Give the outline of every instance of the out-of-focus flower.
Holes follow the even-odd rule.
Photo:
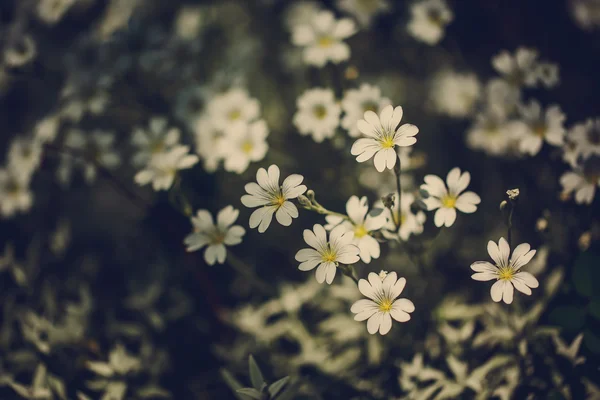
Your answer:
[[[94,390],[104,391],[102,399],[111,399],[120,400],[124,399],[127,391],[127,384],[125,380],[127,375],[137,373],[143,368],[140,359],[129,354],[123,345],[119,343],[111,350],[108,358],[108,362],[90,361],[86,363],[87,368],[98,375],[99,379],[87,382],[88,387]]]
[[[556,348],[556,353],[564,357],[570,361],[574,366],[581,364],[585,362],[586,358],[578,355],[583,338],[583,333],[581,333],[574,338],[572,343],[569,345],[557,334],[552,336],[552,338]]]
[[[565,132],[564,125],[565,115],[561,112],[560,107],[556,105],[551,106],[543,113],[540,105],[537,101],[533,100],[528,105],[524,105],[519,108],[524,123],[519,125],[521,129],[517,131],[516,135],[519,139],[519,150],[532,156],[537,154],[540,150],[544,141],[555,146],[562,146]]]
[[[558,83],[558,67],[554,64],[538,62],[538,52],[533,49],[522,47],[518,47],[514,54],[504,50],[492,58],[492,64],[498,73],[502,75],[505,80],[514,87],[536,87],[540,81],[547,87],[551,87]]]
[[[20,67],[28,63],[34,59],[37,53],[37,47],[35,42],[29,34],[26,34],[19,37],[19,40],[8,44],[12,45],[4,50],[4,61],[7,66],[14,68]]]
[[[180,130],[174,127],[169,128],[167,119],[160,117],[155,117],[150,119],[148,129],[136,128],[133,132],[131,139],[132,144],[138,149],[132,159],[132,164],[136,167],[140,168],[147,164],[151,159],[155,155],[167,152],[180,142]]]
[[[481,201],[480,197],[475,193],[471,191],[463,193],[470,183],[470,173],[466,171],[462,173],[458,167],[454,167],[448,174],[446,179],[446,183],[439,177],[435,175],[426,175],[424,179],[425,183],[421,185],[421,189],[426,190],[429,195],[424,201],[429,211],[437,210],[434,217],[434,222],[437,227],[445,226],[449,227],[456,221],[456,210],[466,213],[472,213],[476,211],[478,205]]]
[[[33,194],[30,190],[30,179],[31,175],[27,174],[16,173],[12,168],[6,169],[0,168],[0,215],[3,217],[12,217],[18,212],[25,212],[29,210],[33,203]]]
[[[580,156],[585,159],[592,155],[596,155],[600,156],[600,118],[589,119],[582,123],[577,124],[571,128],[568,134],[568,139],[576,145],[577,158]]]
[[[41,144],[54,141],[58,132],[60,121],[59,116],[53,114],[47,116],[39,121],[37,123],[34,128],[34,138]]]
[[[187,251],[195,251],[207,245],[204,255],[204,258],[208,265],[213,265],[217,262],[223,264],[226,258],[226,246],[232,246],[241,243],[245,230],[241,225],[233,225],[239,214],[239,210],[235,209],[231,206],[227,206],[219,211],[217,215],[217,221],[216,225],[211,214],[208,210],[198,210],[196,216],[190,217],[195,231],[189,235],[183,240],[187,247]]]
[[[219,141],[223,135],[223,131],[214,126],[209,117],[204,116],[195,121],[193,128],[196,146],[195,147],[196,153],[199,155],[203,162],[203,166],[206,171],[211,173],[217,170],[219,163],[222,159],[222,154],[218,151]]]
[[[567,195],[575,191],[575,201],[579,204],[591,204],[595,195],[596,187],[600,185],[600,156],[592,156],[577,167],[574,170],[566,172],[560,177],[560,182],[563,187],[563,192]]]
[[[48,25],[52,25],[60,21],[65,14],[66,14],[73,4],[75,4],[76,0],[39,0],[37,6],[36,10],[38,18]]]
[[[492,264],[486,261],[478,261],[471,264],[471,269],[477,272],[471,276],[474,280],[483,281],[496,280],[491,289],[491,297],[493,301],[498,302],[502,300],[507,304],[511,304],[513,300],[513,286],[519,291],[527,295],[531,295],[531,288],[536,288],[540,285],[535,277],[528,272],[519,272],[520,268],[525,265],[532,259],[537,250],[531,250],[530,245],[526,243],[522,243],[515,248],[511,254],[509,244],[504,238],[500,238],[499,244],[489,240],[487,248],[490,256],[496,264]]]
[[[351,36],[357,31],[354,23],[351,19],[343,18],[337,21],[331,11],[319,11],[312,19],[309,24],[303,25],[297,25],[293,28],[292,41],[295,45],[303,47],[303,56],[305,64],[323,67],[328,61],[337,64],[350,58],[350,47],[343,40]]]
[[[307,229],[303,233],[305,242],[312,248],[303,249],[298,251],[295,256],[296,260],[302,263],[297,267],[302,271],[309,271],[318,266],[316,273],[316,280],[320,283],[326,282],[331,285],[335,276],[338,264],[351,264],[356,263],[360,259],[359,255],[359,248],[352,243],[354,232],[346,230],[344,226],[338,226],[331,231],[328,240],[326,229],[321,225],[315,224],[312,231]]]
[[[580,28],[586,30],[591,31],[600,27],[600,1],[596,0],[570,0],[569,2],[571,14]]]
[[[475,124],[467,131],[466,140],[468,147],[474,150],[482,150],[486,153],[495,156],[501,156],[510,152],[512,148],[517,146],[517,138],[515,132],[519,130],[522,123],[507,120],[504,111],[497,108],[489,108],[476,116]]]
[[[304,25],[310,25],[316,16],[322,9],[320,4],[315,1],[307,1],[302,0],[291,3],[290,6],[285,10],[284,22],[288,31],[292,32],[296,27]]]
[[[223,136],[219,138],[217,145],[217,149],[220,155],[224,160],[224,164],[225,170],[240,174],[247,170],[250,163],[262,160],[267,153],[269,147],[266,141],[269,131],[266,123],[263,119],[248,124],[241,122],[227,130]]]
[[[64,102],[60,111],[60,116],[74,122],[79,122],[85,114],[99,115],[105,110],[109,103],[110,97],[107,91],[101,88],[97,88],[86,90],[82,90],[76,82],[68,82],[61,93],[61,97]]]
[[[436,111],[447,115],[454,118],[463,118],[470,115],[473,111],[475,105],[481,94],[481,84],[475,75],[471,73],[467,74],[463,74],[450,71],[442,71],[436,75],[432,82],[430,98]]]
[[[390,10],[390,5],[388,0],[337,0],[337,5],[339,9],[347,12],[354,16],[362,27],[369,27],[376,16]]]
[[[34,139],[22,137],[18,137],[11,142],[8,154],[8,161],[9,169],[18,174],[31,175],[40,164],[42,151],[41,144],[40,142]]]
[[[213,125],[218,129],[225,131],[232,127],[240,122],[250,123],[259,117],[260,113],[260,104],[257,99],[250,98],[248,93],[245,89],[235,88],[216,96],[211,100],[207,106],[207,113]]]
[[[398,299],[406,284],[406,279],[402,277],[398,279],[396,272],[391,272],[383,279],[378,275],[371,272],[368,276],[368,280],[364,279],[359,280],[358,287],[361,293],[370,299],[365,299],[359,300],[352,305],[351,312],[356,314],[354,318],[357,322],[367,320],[367,329],[370,334],[375,334],[378,330],[381,335],[385,335],[390,331],[392,324],[392,318],[399,322],[407,322],[410,318],[410,314],[415,310],[415,306],[409,299],[403,298]]]
[[[275,165],[271,165],[267,170],[261,168],[257,171],[256,178],[257,182],[252,182],[245,185],[245,189],[248,194],[242,196],[241,200],[244,205],[249,208],[260,207],[251,214],[249,222],[250,229],[258,227],[258,231],[263,234],[270,225],[274,213],[277,220],[282,226],[288,226],[292,224],[292,219],[298,217],[298,210],[294,204],[288,200],[296,198],[307,190],[306,186],[300,184],[303,180],[303,176],[298,174],[293,174],[287,177],[280,187],[279,183],[280,173],[279,167]]]
[[[383,207],[383,203],[379,202],[374,205],[383,209],[383,213],[388,221],[382,230],[383,235],[388,239],[399,238],[406,241],[411,234],[417,235],[423,232],[423,225],[426,219],[426,215],[422,210],[415,213],[411,210],[411,206],[415,200],[414,194],[407,192],[403,192],[401,200],[398,199],[398,193],[394,193],[395,198],[394,205],[392,209],[393,213],[387,208]],[[397,231],[395,221],[400,221],[400,227]]]
[[[143,186],[152,183],[152,186],[155,191],[164,190],[168,190],[171,186],[179,170],[188,169],[195,165],[199,160],[198,156],[189,154],[189,146],[183,145],[177,145],[166,152],[157,154],[153,156],[145,168],[138,172],[134,178],[136,183]]]
[[[54,396],[49,384],[47,369],[41,362],[36,368],[30,385],[26,386],[9,379],[8,384],[21,398],[33,400],[44,399],[53,399]]]
[[[425,0],[414,3],[411,7],[411,19],[407,27],[409,33],[416,39],[430,45],[435,45],[442,39],[447,25],[452,21],[454,17],[452,11],[444,0]]]
[[[342,108],[345,114],[341,122],[341,126],[348,131],[349,136],[354,137],[361,136],[357,126],[357,122],[362,119],[366,111],[372,111],[379,114],[385,106],[391,105],[391,101],[387,98],[382,96],[379,88],[368,84],[363,84],[357,89],[351,89],[345,92],[344,97],[341,102]]]
[[[354,236],[353,243],[359,248],[362,261],[366,263],[370,263],[371,259],[377,259],[380,255],[380,246],[376,239],[372,237],[372,233],[382,228],[387,222],[384,214],[382,213],[375,217],[368,215],[369,207],[366,195],[359,199],[357,196],[351,196],[346,205],[346,211],[349,219],[344,219],[340,216],[330,215],[326,216],[327,225],[325,227],[330,230],[339,225],[343,227],[348,231],[354,231]]]
[[[403,116],[403,111],[401,106],[394,107],[388,104],[381,112],[379,116],[374,111],[368,111],[364,113],[364,119],[357,121],[357,126],[361,133],[369,137],[358,139],[353,145],[351,149],[351,154],[357,156],[357,162],[363,162],[369,160],[374,156],[374,164],[377,170],[381,173],[386,167],[390,169],[394,168],[398,157],[395,148],[396,146],[403,147],[407,147],[413,145],[417,141],[414,136],[420,131],[415,125],[409,124],[404,124],[397,128]]]
[[[190,5],[185,5],[180,8],[176,16],[174,26],[176,35],[180,38],[186,40],[193,40],[199,36],[204,25],[205,16],[202,7]]]
[[[339,123],[339,118],[341,110],[335,99],[334,93],[331,89],[317,88],[306,90],[296,101],[298,109],[292,121],[302,135],[311,135],[317,143],[321,143],[324,139],[333,137],[336,129]]]

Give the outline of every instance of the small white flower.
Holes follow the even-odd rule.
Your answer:
[[[8,165],[11,170],[16,173],[28,175],[32,175],[39,165],[41,161],[42,151],[42,143],[37,140],[28,138],[16,138],[11,143],[8,154]]]
[[[424,179],[426,183],[421,185],[421,189],[426,190],[429,194],[429,198],[423,199],[429,211],[437,210],[434,217],[434,222],[437,227],[445,226],[450,227],[456,221],[456,210],[466,213],[472,213],[476,211],[478,205],[481,201],[480,197],[475,193],[471,191],[462,193],[468,186],[470,182],[470,173],[465,171],[463,174],[457,166],[448,173],[446,183],[439,177],[435,175],[426,175]]]
[[[533,99],[529,105],[524,105],[519,108],[524,124],[519,125],[522,129],[516,134],[519,139],[519,150],[532,156],[537,154],[541,148],[544,140],[555,146],[559,146],[563,144],[565,130],[563,125],[565,116],[557,105],[551,106],[543,113],[540,104]]]
[[[213,265],[217,262],[222,265],[226,258],[226,246],[231,246],[236,245],[242,242],[242,238],[245,233],[245,229],[239,225],[232,225],[236,220],[239,214],[239,210],[235,209],[230,205],[218,211],[216,224],[214,223],[213,218],[210,212],[206,210],[198,210],[196,216],[190,219],[194,227],[194,232],[188,235],[184,240],[188,252],[195,251],[207,245],[207,247],[204,253],[204,258],[207,264]]]
[[[177,145],[166,152],[157,154],[152,157],[147,166],[136,174],[134,178],[135,182],[142,186],[151,183],[154,191],[164,190],[168,190],[171,186],[176,176],[178,170],[186,169],[190,168],[198,162],[199,158],[195,155],[189,155],[189,146],[181,145]]]
[[[180,142],[180,131],[176,128],[169,128],[167,120],[161,117],[155,117],[150,120],[148,130],[136,128],[132,135],[131,142],[138,150],[132,159],[132,164],[136,167],[142,167],[147,164],[154,155],[167,152]]]
[[[529,244],[523,243],[517,246],[511,254],[508,242],[502,236],[498,244],[490,240],[487,247],[488,252],[495,264],[492,264],[486,261],[478,261],[471,264],[471,269],[477,273],[472,275],[472,279],[479,281],[487,281],[497,279],[491,288],[491,297],[494,302],[499,302],[502,300],[507,304],[511,304],[513,300],[514,288],[527,295],[531,295],[531,288],[537,288],[540,284],[533,275],[527,272],[519,272],[519,270],[531,260],[535,254],[537,250],[531,250]]]
[[[445,32],[445,28],[454,18],[453,13],[444,0],[425,0],[414,3],[411,7],[411,19],[407,27],[409,34],[416,39],[431,45],[435,45],[441,40]]]
[[[589,119],[582,123],[574,125],[569,132],[569,139],[576,144],[578,154],[584,159],[589,157],[592,155],[600,155],[600,118]]]
[[[52,25],[58,22],[63,16],[70,8],[70,7],[76,3],[76,0],[40,0],[37,5],[36,11],[38,18],[47,24]]]
[[[246,89],[234,88],[215,97],[207,106],[207,112],[215,128],[224,131],[241,122],[249,123],[257,119],[260,113],[260,104],[257,99],[250,98]]]
[[[390,5],[388,0],[337,0],[337,4],[338,8],[351,14],[355,17],[361,26],[365,27],[369,27],[376,16],[390,9]]]
[[[302,135],[311,135],[317,143],[321,143],[324,139],[333,137],[336,129],[339,123],[339,118],[341,110],[340,106],[336,103],[335,96],[332,90],[321,88],[314,88],[304,92],[297,100],[297,106],[298,110],[294,116],[293,121],[294,124]]]
[[[303,57],[306,64],[322,67],[329,61],[335,64],[337,64],[350,58],[350,47],[343,40],[351,36],[357,31],[354,23],[351,19],[343,18],[337,21],[331,11],[321,11],[313,17],[309,24],[303,25],[298,25],[293,28],[292,41],[295,45],[304,47]]]
[[[30,175],[24,174],[16,173],[11,169],[0,168],[0,215],[3,217],[11,217],[19,211],[24,212],[29,210],[33,203],[33,194],[30,190],[29,186],[30,182]]]
[[[360,256],[363,262],[370,263],[371,259],[377,259],[380,255],[380,246],[376,239],[371,236],[372,233],[382,228],[387,222],[385,215],[382,213],[376,217],[368,215],[369,208],[367,197],[358,198],[357,196],[351,196],[346,205],[346,209],[349,219],[343,219],[342,217],[329,215],[325,217],[327,222],[326,229],[331,229],[339,225],[345,228],[346,231],[351,231],[354,233],[353,242],[360,250]]]
[[[512,85],[518,87],[522,86],[531,87],[536,86],[540,76],[538,66],[538,52],[530,48],[519,47],[513,55],[505,50],[496,55],[492,59],[492,64],[498,73],[502,75],[504,79]]]
[[[507,120],[504,111],[494,107],[491,107],[476,116],[475,122],[471,128],[467,131],[466,140],[468,147],[474,150],[482,150],[489,155],[500,156],[507,154],[516,146],[517,142],[516,132],[522,130],[522,122]]]
[[[560,177],[560,182],[563,187],[563,191],[567,194],[575,192],[575,201],[579,204],[590,204],[593,202],[595,195],[596,187],[600,185],[600,157],[596,157],[594,156],[584,161],[582,165],[571,171],[566,172]]]
[[[209,117],[205,115],[195,121],[193,128],[196,146],[195,147],[196,153],[199,155],[203,162],[203,167],[207,172],[212,173],[217,170],[219,163],[222,159],[222,155],[219,151],[219,142],[221,137],[223,137],[223,131],[216,128]]]
[[[269,147],[266,141],[269,131],[265,121],[259,120],[248,124],[241,122],[231,128],[218,140],[217,147],[219,154],[224,160],[224,164],[225,170],[240,174],[247,170],[250,163],[262,160],[267,153]]]
[[[308,1],[300,0],[291,3],[289,7],[285,10],[284,21],[286,27],[289,31],[293,31],[297,26],[306,25],[310,25],[314,18],[322,9],[319,3],[315,1]]]
[[[357,123],[363,116],[366,111],[372,111],[379,114],[383,108],[391,104],[391,102],[388,98],[382,97],[380,89],[378,87],[367,84],[363,84],[357,89],[352,89],[345,92],[344,97],[341,102],[342,108],[345,114],[341,122],[341,126],[348,131],[349,136],[354,137],[360,136],[360,131],[358,130]]]
[[[363,162],[370,159],[374,156],[374,164],[377,170],[381,173],[386,167],[391,170],[395,166],[397,159],[397,154],[394,146],[405,147],[413,145],[417,141],[414,136],[419,132],[418,128],[411,124],[404,124],[397,128],[403,116],[403,111],[401,106],[395,107],[388,105],[381,112],[379,116],[371,110],[364,113],[364,119],[357,121],[357,126],[361,133],[369,137],[358,139],[353,145],[351,149],[351,154],[357,156],[357,162]]]
[[[600,2],[597,0],[571,0],[569,3],[571,14],[578,26],[582,29],[590,31],[600,28]]]
[[[385,335],[390,331],[392,324],[392,318],[399,322],[406,322],[410,319],[410,315],[415,309],[414,304],[409,300],[405,298],[397,298],[402,292],[406,284],[406,279],[402,277],[398,279],[395,271],[390,273],[382,280],[376,273],[370,272],[367,279],[360,279],[358,286],[361,293],[370,299],[365,299],[359,300],[352,305],[351,312],[356,314],[354,318],[357,322],[367,320],[367,329],[370,334],[375,334],[378,330],[381,335]]]
[[[108,362],[93,361],[89,361],[86,363],[86,367],[93,372],[102,377],[109,378],[116,375],[122,377],[131,372],[136,372],[140,370],[142,366],[139,359],[130,355],[122,344],[118,343],[109,353]]]
[[[37,122],[34,128],[34,138],[41,143],[45,143],[54,141],[57,135],[60,123],[60,118],[56,115],[50,115]]]
[[[249,222],[250,229],[258,227],[258,231],[263,234],[270,225],[274,213],[277,220],[282,226],[288,226],[292,224],[292,219],[298,217],[298,208],[288,200],[296,198],[307,190],[306,186],[301,184],[304,176],[297,174],[293,174],[287,177],[283,182],[281,186],[279,185],[280,171],[276,165],[271,165],[266,171],[263,167],[257,171],[256,178],[257,182],[252,182],[245,185],[245,189],[248,194],[242,196],[241,200],[244,205],[249,208],[260,207],[251,214]]]
[[[471,114],[477,101],[481,94],[481,85],[475,74],[462,74],[451,71],[442,71],[436,75],[432,83],[432,88],[430,97],[434,107],[439,113],[442,113],[454,118],[462,118]]]
[[[328,241],[326,229],[321,225],[315,224],[312,231],[307,229],[303,233],[305,242],[312,248],[302,249],[295,254],[295,259],[301,263],[298,268],[302,271],[309,271],[318,266],[316,273],[316,280],[320,283],[326,282],[331,285],[335,276],[338,264],[351,264],[356,263],[360,259],[358,247],[352,244],[353,232],[347,230],[341,226],[336,227],[330,232]]]
[[[423,225],[426,219],[426,214],[422,211],[418,211],[416,214],[411,211],[411,206],[415,200],[415,196],[409,192],[403,192],[399,205],[398,196],[396,192],[393,210],[393,215],[388,208],[384,207],[381,201],[375,204],[376,207],[383,208],[383,213],[387,219],[387,223],[383,228],[382,233],[387,239],[399,238],[405,241],[409,238],[411,234],[417,235],[423,232]],[[394,222],[399,220],[401,224],[398,231]]]

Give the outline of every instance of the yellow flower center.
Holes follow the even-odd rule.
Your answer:
[[[231,110],[228,115],[228,118],[233,121],[238,120],[241,116],[241,111],[238,109],[233,109],[235,110]]]
[[[354,228],[354,235],[356,238],[360,238],[365,236],[368,235],[368,230],[363,226],[365,225],[359,225]]]
[[[510,280],[514,277],[515,272],[512,267],[508,266],[504,266],[506,267],[499,267],[498,279],[506,280]]]
[[[457,200],[455,196],[449,195],[445,195],[441,200],[442,206],[446,208],[454,208]]]
[[[209,236],[211,240],[211,244],[219,244],[224,242],[225,236],[223,233],[217,230],[216,230],[209,235]]]
[[[325,262],[335,262],[337,258],[337,254],[329,248],[322,254],[322,260]]]
[[[284,204],[286,200],[284,196],[280,193],[281,194],[276,195],[276,197],[273,202],[273,205],[280,207]]]
[[[313,112],[315,116],[319,119],[324,119],[327,114],[327,112],[326,108],[322,105],[318,105],[313,108]]]
[[[378,108],[378,106],[376,103],[372,102],[364,102],[362,106],[364,112],[369,111],[377,112]]]
[[[156,154],[162,152],[165,146],[164,147],[164,142],[161,140],[156,140],[151,146],[151,150],[152,154]]]
[[[545,136],[546,132],[546,126],[542,124],[538,125],[539,126],[534,127],[533,131],[535,135],[543,138]]]
[[[323,36],[318,39],[318,43],[319,47],[326,48],[330,47],[333,43],[333,39],[331,37],[327,36]]]
[[[381,140],[381,145],[384,149],[393,148],[395,145],[393,138],[393,136],[384,136]]]
[[[382,312],[390,312],[392,308],[393,302],[393,300],[388,299],[384,299],[379,302],[379,310]]]
[[[248,141],[245,141],[242,145],[242,147],[241,148],[244,153],[248,154],[252,151],[254,147],[252,142]]]

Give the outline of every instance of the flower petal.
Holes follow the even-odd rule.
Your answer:
[[[385,335],[391,330],[392,324],[392,319],[390,315],[390,313],[384,313],[382,317],[381,323],[379,328],[379,332],[381,335]]]
[[[379,312],[377,312],[374,314],[368,319],[367,324],[367,329],[370,334],[375,334],[379,329],[381,325],[383,318],[383,313]]]

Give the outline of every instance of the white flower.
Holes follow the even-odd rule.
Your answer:
[[[59,127],[60,123],[60,118],[56,115],[50,115],[37,122],[34,128],[34,138],[41,143],[51,142],[55,139],[58,132]]]
[[[33,203],[33,195],[29,188],[30,180],[30,175],[16,173],[11,169],[0,168],[0,215],[4,217],[11,217],[18,211],[24,212],[30,209]]]
[[[460,118],[465,117],[471,114],[475,105],[481,94],[481,84],[475,75],[471,73],[467,74],[462,74],[451,71],[442,71],[436,75],[432,83],[432,88],[430,97],[434,107],[439,112],[455,118]]]
[[[503,110],[495,107],[491,107],[476,116],[475,124],[467,131],[466,140],[468,147],[474,150],[482,150],[489,155],[498,156],[507,154],[516,144],[516,132],[522,129],[522,122],[508,121]]]
[[[519,150],[532,156],[537,154],[541,148],[544,140],[555,146],[559,146],[563,144],[565,130],[563,125],[565,116],[557,105],[551,106],[543,113],[540,104],[533,99],[529,105],[524,105],[519,108],[524,124],[519,125],[522,129],[516,134],[519,139]]]
[[[356,18],[361,26],[366,27],[370,26],[373,19],[377,15],[389,10],[390,6],[388,0],[337,0],[337,4],[338,8],[351,14]]]
[[[257,172],[256,177],[257,183],[252,182],[245,185],[245,189],[248,194],[242,196],[241,200],[244,205],[249,208],[260,207],[251,214],[249,222],[250,227],[254,228],[258,227],[258,231],[263,234],[270,224],[274,213],[277,220],[281,225],[288,226],[292,224],[292,219],[298,217],[298,210],[294,204],[288,200],[296,198],[307,190],[306,186],[301,184],[304,176],[297,174],[293,174],[287,177],[283,182],[281,186],[279,185],[280,171],[276,165],[271,165],[267,170],[260,168]]]
[[[569,140],[573,141],[576,145],[578,153],[585,159],[593,155],[600,155],[600,118],[588,119],[583,123],[577,124],[570,129],[569,136]]]
[[[217,170],[219,163],[222,159],[222,155],[218,150],[220,138],[223,136],[223,131],[216,128],[209,117],[205,115],[195,121],[193,128],[196,146],[195,147],[196,152],[202,160],[204,169],[210,173],[214,172]]]
[[[235,209],[231,206],[227,206],[219,211],[217,215],[217,221],[216,225],[210,212],[206,210],[198,210],[196,216],[190,219],[194,227],[194,232],[188,235],[184,240],[188,252],[195,251],[207,245],[207,247],[204,253],[204,258],[207,264],[214,265],[216,261],[221,264],[226,260],[226,246],[231,246],[236,245],[242,242],[242,238],[245,233],[245,229],[239,225],[232,225],[236,220],[239,214],[239,210]]]
[[[379,116],[371,110],[364,113],[364,119],[357,121],[357,128],[368,138],[360,138],[353,145],[351,149],[351,154],[357,156],[357,162],[363,162],[370,159],[374,156],[374,165],[380,173],[386,168],[393,169],[397,160],[397,154],[394,146],[404,147],[411,146],[417,141],[414,136],[419,132],[418,128],[411,124],[404,124],[397,128],[403,116],[403,111],[401,106],[395,107],[388,105],[381,112]]]
[[[76,3],[76,0],[40,0],[37,5],[36,13],[38,17],[45,23],[50,25],[54,24],[60,20],[63,16],[70,8],[70,7]]]
[[[118,343],[109,353],[108,362],[90,361],[86,362],[86,367],[90,370],[99,375],[106,378],[112,377],[116,375],[121,377],[131,372],[136,372],[140,370],[142,366],[139,359],[130,355],[122,344]]]
[[[181,145],[177,145],[166,152],[157,154],[152,157],[147,166],[136,174],[134,178],[135,182],[142,186],[151,183],[154,191],[164,190],[168,190],[171,186],[176,176],[178,170],[190,168],[198,162],[199,158],[195,155],[189,155],[189,146]]]
[[[498,302],[502,300],[507,304],[511,304],[513,300],[514,287],[519,291],[527,295],[531,295],[531,288],[537,288],[540,284],[533,275],[527,272],[519,272],[520,268],[527,264],[535,254],[537,250],[530,250],[530,245],[526,243],[522,243],[515,248],[511,256],[508,242],[502,237],[497,244],[490,240],[487,247],[488,252],[495,264],[485,261],[478,261],[471,264],[471,269],[477,272],[472,275],[472,279],[479,281],[487,281],[497,279],[491,288],[491,297],[494,302]]]
[[[351,196],[346,205],[346,209],[349,219],[343,219],[342,217],[330,215],[326,216],[326,221],[328,222],[327,229],[333,229],[336,225],[341,225],[348,231],[354,231],[353,243],[359,248],[362,261],[366,263],[370,263],[371,259],[377,259],[380,255],[380,246],[376,239],[371,236],[373,232],[382,228],[386,223],[386,217],[382,213],[376,217],[367,214],[369,210],[367,197],[358,198],[357,196]]]
[[[136,167],[142,167],[147,164],[154,155],[167,152],[180,142],[180,131],[176,128],[169,128],[167,120],[161,117],[155,117],[150,120],[148,130],[137,128],[133,132],[131,140],[132,144],[138,149],[132,160],[132,164]]]
[[[314,1],[307,1],[299,0],[291,3],[289,7],[285,10],[284,21],[286,27],[289,31],[293,31],[297,26],[306,25],[310,25],[314,18],[321,10],[320,4]]]
[[[443,37],[445,28],[453,19],[453,13],[444,0],[423,0],[425,1],[415,2],[411,7],[411,19],[407,27],[409,33],[416,39],[424,42],[430,45],[436,45]]]
[[[411,211],[411,206],[415,200],[415,196],[409,192],[403,192],[399,205],[398,197],[398,193],[394,193],[395,198],[393,210],[393,215],[388,208],[384,207],[380,200],[375,206],[384,209],[383,213],[388,221],[382,231],[383,235],[388,239],[399,238],[406,241],[411,234],[417,235],[423,232],[423,225],[426,219],[426,214],[422,211],[418,211],[416,214]],[[401,225],[397,231],[394,221],[398,221],[399,218]]]
[[[429,211],[437,210],[434,217],[434,222],[437,227],[445,226],[449,227],[456,221],[456,210],[466,213],[472,213],[476,211],[477,206],[481,201],[480,197],[475,193],[471,191],[461,193],[466,189],[470,182],[470,172],[464,172],[463,174],[457,166],[448,173],[445,184],[441,178],[435,175],[426,175],[424,179],[426,183],[421,185],[421,189],[426,190],[430,196],[424,200]]]
[[[333,282],[338,264],[352,264],[358,262],[359,258],[359,251],[358,247],[352,244],[353,232],[347,230],[341,226],[336,227],[330,232],[328,240],[325,228],[321,225],[315,224],[312,231],[307,229],[303,233],[305,242],[312,248],[301,249],[295,254],[295,259],[301,263],[298,268],[302,271],[309,271],[318,266],[316,273],[316,281],[322,284],[325,280],[329,285]]]
[[[361,119],[366,111],[372,111],[379,114],[383,108],[391,104],[391,102],[388,98],[382,97],[380,89],[378,87],[367,84],[363,84],[357,89],[352,89],[345,92],[344,97],[341,102],[342,108],[345,114],[341,122],[341,126],[348,131],[349,136],[354,137],[361,136],[356,123]]]
[[[350,58],[350,47],[342,41],[351,36],[357,31],[354,23],[351,19],[343,18],[337,21],[331,11],[321,11],[312,18],[309,24],[294,26],[292,34],[292,41],[295,45],[304,47],[303,57],[306,64],[322,67],[329,61],[337,64]]]
[[[27,175],[31,175],[40,164],[42,153],[42,143],[37,140],[28,138],[16,138],[11,143],[8,154],[8,163],[9,167],[13,172]]]
[[[409,300],[405,298],[397,298],[402,292],[406,284],[406,279],[402,277],[398,279],[395,271],[390,273],[382,280],[376,273],[370,272],[367,279],[360,279],[358,286],[361,293],[370,299],[365,299],[359,300],[352,305],[351,312],[356,314],[354,318],[357,322],[367,320],[367,329],[370,334],[375,334],[378,330],[381,335],[385,335],[390,331],[392,324],[392,318],[399,322],[406,322],[410,319],[410,315],[415,309],[414,304]]]
[[[297,104],[298,110],[293,118],[293,123],[302,135],[306,135],[310,134],[317,143],[321,143],[324,139],[333,137],[339,122],[339,118],[341,110],[339,105],[335,102],[335,96],[332,90],[321,88],[314,88],[306,91],[297,99]]]
[[[504,50],[492,58],[492,64],[498,73],[502,75],[504,79],[512,85],[518,87],[522,86],[531,87],[535,87],[540,77],[538,66],[538,52],[530,48],[519,47],[515,52],[513,57],[508,51]]]
[[[583,333],[581,333],[575,337],[570,345],[563,341],[559,334],[552,335],[552,338],[556,348],[556,353],[563,356],[571,362],[573,366],[580,364],[585,363],[586,358],[582,356],[578,356],[579,351],[583,338]]]
[[[229,129],[218,141],[217,146],[218,152],[224,160],[224,164],[225,170],[241,174],[247,169],[250,163],[262,160],[265,156],[269,147],[266,141],[269,131],[265,121],[259,120],[248,124],[241,122]]]
[[[258,100],[249,97],[248,92],[244,89],[236,88],[230,90],[215,97],[207,106],[207,112],[216,129],[225,130],[240,122],[244,122],[248,123],[253,121],[259,117],[260,111],[260,105]]]
[[[600,3],[596,0],[571,0],[569,3],[571,13],[577,24],[582,29],[590,31],[600,28]]]
[[[595,195],[596,187],[600,185],[600,157],[596,157],[595,156],[584,161],[583,165],[571,171],[566,172],[560,177],[560,182],[566,195],[575,192],[575,201],[579,204],[592,204]]]

